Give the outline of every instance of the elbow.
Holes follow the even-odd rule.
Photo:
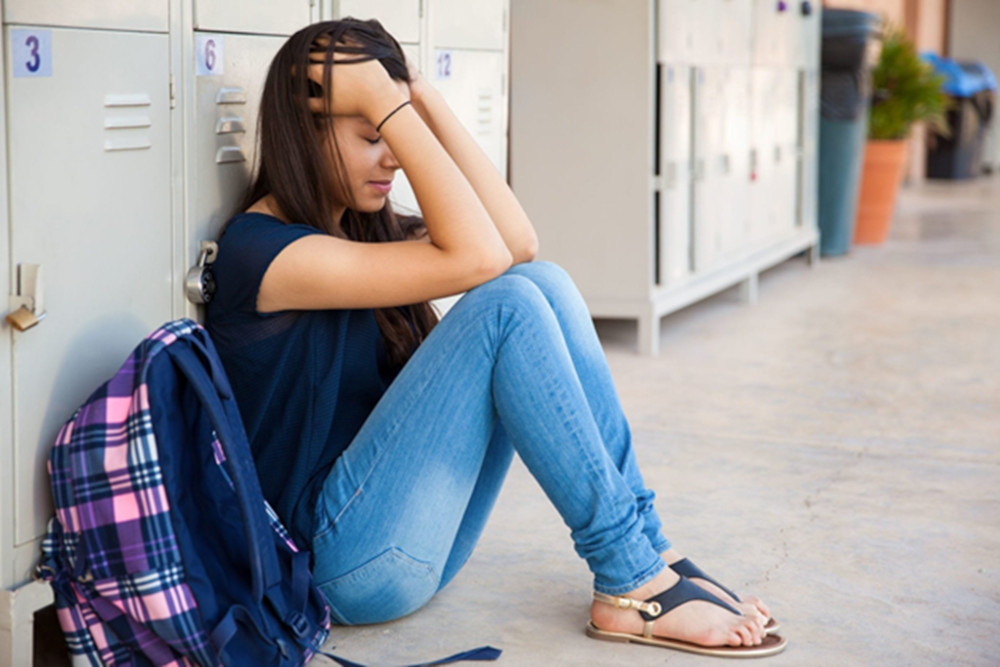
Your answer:
[[[519,248],[512,252],[514,264],[521,263],[530,262],[534,260],[537,254],[538,248],[538,239],[536,234],[532,230],[528,238],[524,239]]]

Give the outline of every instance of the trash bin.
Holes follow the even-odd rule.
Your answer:
[[[933,65],[937,73],[947,77],[941,89],[952,99],[952,108],[947,111],[947,122],[951,135],[946,137],[931,131],[928,136],[927,163],[927,176],[931,178],[954,179],[967,179],[978,175],[981,171],[983,146],[987,128],[992,121],[997,85],[995,77],[986,65],[980,62],[961,62],[924,52],[921,57]]]
[[[852,238],[867,131],[871,89],[871,69],[876,59],[875,47],[882,23],[877,15],[865,12],[824,8],[822,16],[821,105],[819,159],[819,199],[818,222],[820,233],[820,251],[822,255],[839,255],[847,252]]]

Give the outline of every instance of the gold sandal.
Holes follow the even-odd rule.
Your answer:
[[[653,636],[653,627],[657,619],[680,605],[695,600],[704,600],[722,607],[740,616],[739,611],[682,576],[674,586],[644,601],[594,592],[594,600],[621,609],[635,609],[646,622],[641,635],[603,630],[596,627],[591,620],[585,629],[588,636],[605,641],[628,642],[673,649],[697,654],[721,657],[763,657],[778,654],[787,647],[787,640],[775,634],[766,634],[761,644],[756,646],[704,646],[684,641]]]

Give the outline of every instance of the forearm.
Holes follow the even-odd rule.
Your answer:
[[[384,125],[381,134],[388,143],[407,176],[418,200],[431,242],[444,251],[466,256],[469,251],[474,249],[485,258],[510,259],[503,238],[494,227],[482,202],[459,168],[430,130],[417,116],[413,108],[403,108]]]
[[[504,179],[475,140],[464,127],[438,92],[421,81],[419,86],[411,86],[414,107],[461,171],[482,203],[516,263],[533,260],[537,248],[537,235],[528,217]]]

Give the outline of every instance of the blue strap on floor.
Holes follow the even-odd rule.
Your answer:
[[[436,665],[441,665],[463,661],[496,661],[500,656],[502,651],[493,647],[487,646],[460,653],[438,660],[410,665],[406,667],[430,667]],[[327,652],[323,651],[316,651],[321,654],[333,660],[343,667],[365,667],[365,665],[347,660]]]

